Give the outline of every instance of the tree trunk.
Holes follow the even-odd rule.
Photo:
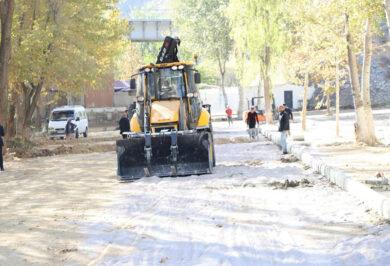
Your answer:
[[[14,7],[14,0],[4,0],[0,2],[0,17],[1,25],[0,54],[0,122],[5,123],[7,119],[8,105],[8,80],[9,62],[11,54],[11,37],[12,23]]]
[[[326,102],[327,112],[327,116],[331,116],[332,115],[331,108],[330,94],[328,91],[326,94]]]
[[[11,138],[15,137],[16,135],[16,120],[15,122],[16,111],[18,100],[18,93],[15,91],[13,91],[11,95],[11,100],[9,105],[8,120],[7,124],[8,128],[8,137]]]
[[[240,119],[242,118],[245,102],[245,95],[243,86],[240,84],[238,88],[239,96],[239,104],[237,112],[238,119]]]
[[[225,107],[229,105],[228,100],[227,94],[225,88],[225,74],[223,74],[225,73],[221,74],[221,88],[224,100],[224,103]]]
[[[366,119],[365,124],[370,130],[370,137],[373,141],[377,142],[375,134],[375,130],[374,121],[371,104],[370,87],[371,89],[370,83],[371,73],[372,51],[373,47],[372,40],[372,34],[370,20],[366,20],[366,28],[364,42],[364,57],[362,73],[362,78],[361,87],[363,104],[365,112]]]
[[[309,76],[308,72],[305,73],[304,84],[304,90],[302,106],[302,119],[301,124],[303,132],[304,131],[306,130],[306,123],[307,105],[307,96],[308,90]]]
[[[345,18],[346,19],[345,24],[347,47],[348,55],[348,62],[350,78],[355,108],[356,119],[355,126],[356,141],[365,143],[369,145],[375,145],[377,142],[375,134],[374,128],[367,123],[366,111],[364,106],[360,89],[361,89],[359,80],[358,67],[356,57],[353,50],[354,44],[352,37],[349,31],[349,22],[348,15],[346,15]],[[365,50],[365,61],[367,55]],[[372,121],[371,125],[373,125],[373,119]]]
[[[339,120],[340,102],[340,85],[339,76],[340,76],[339,72],[340,72],[339,68],[339,64],[337,62],[336,67],[336,83],[335,87],[336,91],[336,107],[335,105],[336,111],[336,136],[339,137],[340,135]]]
[[[32,121],[32,117],[36,109],[39,98],[43,87],[44,82],[42,77],[40,81],[37,85],[30,83],[31,84],[22,83],[23,92],[24,96],[23,99],[23,106],[22,129],[22,136],[23,138],[27,138],[28,132]]]
[[[267,46],[265,49],[264,60],[263,59],[264,69],[263,73],[264,91],[264,96],[265,110],[266,120],[267,124],[272,124],[273,122],[272,110],[271,106],[271,100],[272,102],[271,95],[272,97],[271,88],[270,70],[271,60],[271,51],[270,47]]]
[[[42,105],[42,103],[41,99],[39,99],[37,105],[35,112],[34,119],[34,125],[36,130],[40,130],[41,132],[42,128],[42,118],[41,109],[38,107]]]
[[[371,107],[370,90],[370,77],[371,73],[372,51],[372,39],[371,28],[369,20],[367,20],[366,23],[366,27],[364,41],[364,55],[362,72],[361,79],[362,79],[361,83],[362,89],[363,105]]]
[[[388,33],[388,39],[390,39],[390,0],[384,0],[384,8],[386,16],[387,21]]]
[[[218,61],[220,74],[221,80],[221,88],[224,100],[224,105],[225,107],[228,106],[228,99],[225,88],[225,78],[226,64],[226,60],[219,57],[218,56]]]
[[[271,89],[270,78],[267,76],[266,75],[264,82],[264,96],[265,110],[266,120],[267,124],[272,124],[273,122],[272,112],[271,107],[271,92],[270,94]]]

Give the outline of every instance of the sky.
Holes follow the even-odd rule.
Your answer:
[[[168,18],[169,6],[169,0],[120,0],[118,6],[123,16],[129,18],[138,18],[136,19],[142,18],[143,15],[138,10],[145,8],[152,11],[150,12],[154,14],[149,14],[149,18],[153,17],[154,18]]]

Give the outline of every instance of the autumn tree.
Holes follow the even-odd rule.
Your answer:
[[[377,143],[377,139],[375,133],[374,120],[371,106],[370,87],[371,65],[373,45],[372,42],[372,35],[374,31],[378,26],[379,21],[382,16],[382,2],[378,0],[365,0],[363,1],[353,0],[341,1],[338,4],[338,10],[345,10],[344,14],[345,20],[345,37],[347,45],[349,73],[355,108],[356,118],[355,127],[356,141],[365,143],[369,145],[373,145]],[[359,76],[359,69],[356,52],[363,52],[362,72]],[[363,38],[363,42],[356,41]]]
[[[290,41],[290,45],[285,54],[285,60],[289,67],[288,72],[291,81],[304,85],[302,112],[301,120],[302,124],[302,129],[306,131],[306,118],[307,94],[309,81],[319,84],[322,89],[325,96],[319,103],[322,107],[325,104],[330,114],[330,96],[336,93],[336,135],[339,135],[339,100],[340,79],[341,79],[347,64],[346,59],[346,42],[344,36],[343,25],[344,21],[342,15],[335,15],[339,12],[334,4],[330,1],[304,0],[290,0],[285,6],[287,16],[286,17],[288,28],[287,34]]]
[[[127,23],[119,18],[119,14],[115,6],[115,1],[107,0],[80,1],[72,0],[67,1],[53,0],[42,1],[38,0],[19,0],[15,14],[13,31],[15,45],[13,50],[14,54],[11,64],[12,78],[12,87],[13,99],[22,99],[18,111],[23,136],[27,135],[26,130],[30,125],[40,97],[43,91],[54,86],[65,92],[80,93],[87,88],[99,88],[108,75],[112,75],[116,60],[125,47],[127,35]]]
[[[282,11],[283,1],[277,0],[261,0],[257,1],[249,0],[230,0],[228,15],[232,24],[233,31],[237,33],[236,36],[241,35],[245,41],[239,44],[240,50],[247,53],[252,62],[256,62],[263,85],[264,92],[265,112],[268,123],[272,123],[272,109],[271,105],[272,97],[272,72],[276,62],[284,46],[284,35],[282,31],[283,25],[283,16]]]
[[[5,123],[6,121],[8,109],[8,104],[9,68],[9,64],[11,53],[11,35],[14,7],[15,3],[14,0],[0,0],[0,28],[1,32],[0,47],[0,122]]]
[[[175,27],[177,27],[184,46],[200,57],[206,57],[213,61],[217,64],[219,72],[221,89],[223,94],[225,106],[229,104],[225,88],[225,84],[226,66],[232,50],[233,42],[230,36],[230,25],[225,13],[226,8],[229,2],[228,0],[177,0],[175,6]]]

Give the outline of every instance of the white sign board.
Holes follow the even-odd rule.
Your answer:
[[[134,42],[146,42],[163,41],[166,36],[172,36],[172,20],[133,20],[129,21],[131,29],[130,40]]]

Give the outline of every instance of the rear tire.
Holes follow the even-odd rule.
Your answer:
[[[211,138],[212,152],[213,158],[212,156],[213,160],[213,167],[214,167],[216,166],[216,162],[215,151],[213,139],[212,134],[211,132]]]
[[[83,137],[86,138],[88,137],[88,128],[86,128],[84,134],[83,132]]]
[[[79,137],[79,131],[77,129],[75,133],[75,138],[78,139]]]
[[[214,152],[214,146],[212,140],[208,140],[208,157],[209,165],[208,169],[210,174],[212,174],[214,171],[214,169],[213,169],[215,165]]]

